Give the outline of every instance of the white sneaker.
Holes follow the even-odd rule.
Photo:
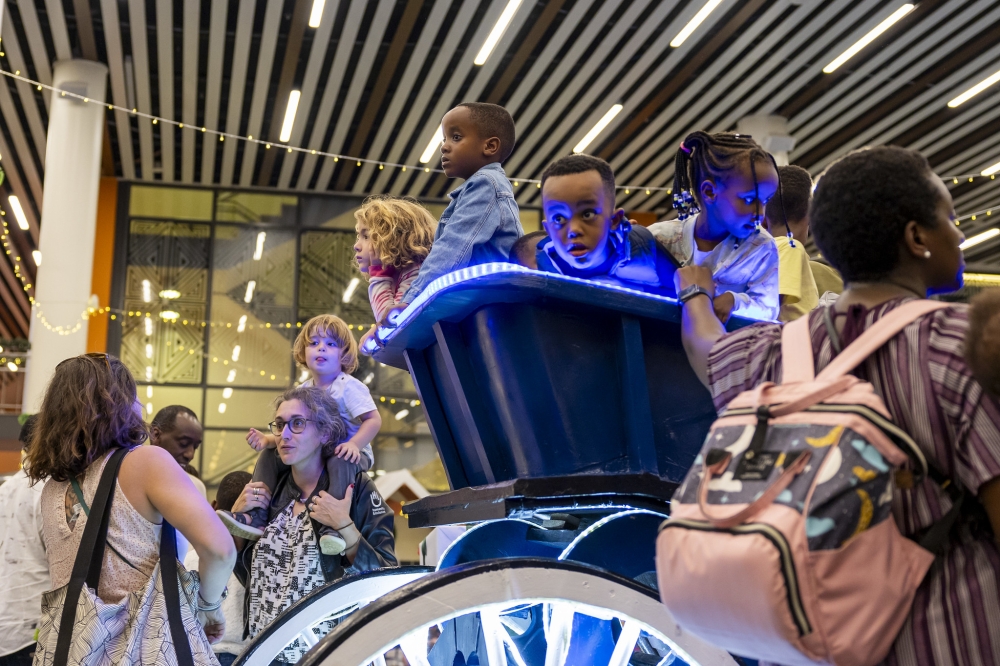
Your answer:
[[[231,535],[251,541],[258,541],[263,535],[263,530],[257,528],[242,522],[232,513],[228,511],[217,510],[217,514]]]

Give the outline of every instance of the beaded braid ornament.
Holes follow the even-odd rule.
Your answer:
[[[689,190],[683,190],[673,194],[673,208],[678,211],[678,220],[683,221],[700,213],[701,211],[697,201]],[[689,155],[693,152],[681,142],[680,146],[680,150]]]

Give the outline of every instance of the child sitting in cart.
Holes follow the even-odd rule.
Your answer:
[[[437,222],[428,210],[413,199],[388,196],[372,196],[355,212],[357,239],[354,249],[358,269],[369,278],[369,299],[376,322],[383,322],[391,309],[401,304],[403,296],[417,277],[432,245]],[[365,342],[374,334],[375,326],[360,339],[359,348],[363,350]]]
[[[672,202],[679,213],[678,218],[656,223],[648,227],[659,243],[683,266],[698,265],[710,269],[715,283],[714,293],[710,294],[717,317],[724,322],[733,314],[760,319],[776,320],[779,314],[778,250],[771,235],[760,227],[767,202],[779,192],[779,178],[773,158],[748,135],[727,133],[710,134],[700,131],[687,135],[677,152]]]
[[[538,270],[566,275],[658,294],[674,295],[673,277],[676,267],[669,254],[660,249],[649,229],[630,223],[622,209],[615,209],[615,182],[612,167],[602,159],[584,154],[574,154],[559,159],[549,165],[542,174],[542,201],[546,236],[537,241],[535,257]]]

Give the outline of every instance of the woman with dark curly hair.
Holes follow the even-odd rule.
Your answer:
[[[916,319],[851,373],[873,385],[897,425],[912,435],[937,473],[911,487],[896,487],[891,510],[903,535],[917,538],[962,500],[961,511],[943,549],[918,590],[909,615],[886,662],[892,664],[969,666],[1000,663],[1000,551],[992,533],[1000,532],[1000,403],[985,393],[963,357],[963,343],[969,328],[968,306],[958,303]],[[844,278],[845,290],[835,304],[809,313],[813,357],[817,373],[875,322],[905,302],[961,288],[964,265],[950,192],[920,153],[896,147],[879,147],[853,152],[829,167],[819,180],[810,211],[810,223],[818,248]],[[683,339],[689,359],[721,410],[738,394],[766,382],[782,382],[781,326],[760,323],[726,335],[708,300],[698,296],[683,306]],[[678,270],[678,290],[691,283],[711,288],[711,276],[697,266]]]
[[[128,449],[121,464],[111,505],[107,542],[97,594],[105,603],[115,604],[146,587],[159,560],[161,527],[164,520],[178,530],[198,553],[200,581],[197,615],[210,641],[221,639],[226,623],[219,606],[237,554],[225,527],[184,471],[164,448],[142,445],[148,437],[136,394],[136,382],[127,368],[116,358],[106,354],[90,354],[65,360],[57,366],[44,397],[25,462],[25,471],[34,483],[46,479],[41,498],[43,533],[53,590],[68,585],[90,510],[106,463],[117,450]],[[191,640],[198,664],[214,661],[210,648]]]

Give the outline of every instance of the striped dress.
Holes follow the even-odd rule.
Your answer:
[[[910,433],[931,461],[944,473],[975,495],[985,482],[1000,476],[1000,406],[973,378],[961,353],[968,326],[967,305],[957,305],[931,313],[911,324],[852,373],[872,384],[897,424]],[[1000,665],[1000,553],[991,535],[966,521],[955,530],[943,556],[937,559],[920,587],[911,612],[885,663],[890,665],[943,666]],[[737,395],[765,381],[781,382],[780,325],[759,323],[722,337],[713,348],[708,360],[710,389],[717,409],[721,409]],[[929,479],[910,490],[898,490],[893,505],[894,517],[904,535],[913,535],[944,515],[952,505],[948,495]],[[845,347],[884,314],[907,300],[898,298],[869,309],[855,304],[846,314],[841,340]],[[821,308],[809,314],[812,343],[817,372],[834,357]]]

